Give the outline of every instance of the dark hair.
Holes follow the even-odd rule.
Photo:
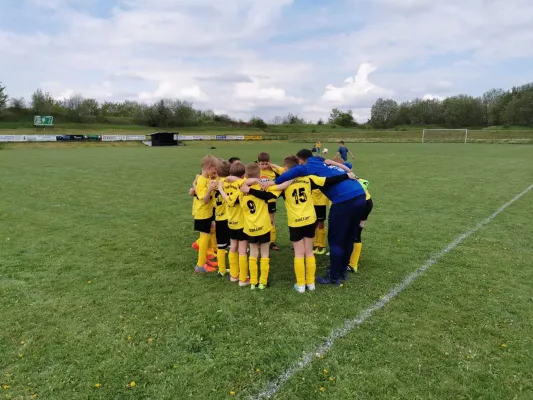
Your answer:
[[[264,152],[260,153],[259,153],[257,161],[260,162],[270,162],[270,155],[268,153]]]
[[[236,161],[240,161],[240,158],[236,157],[232,157],[227,160],[231,163],[229,164],[233,164]]]
[[[309,158],[313,157],[313,154],[311,150],[305,149],[303,149],[299,151],[298,152],[296,155],[298,158],[304,161],[307,161]]]
[[[344,141],[340,141],[340,144],[343,145],[345,144]]]

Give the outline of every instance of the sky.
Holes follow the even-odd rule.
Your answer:
[[[77,93],[102,101],[136,100],[150,103],[162,98],[175,98],[192,101],[196,107],[244,119],[259,115],[267,120],[292,113],[314,121],[327,118],[332,108],[351,109],[359,122],[368,119],[372,105],[378,97],[392,98],[398,101],[466,94],[478,96],[490,88],[508,88],[533,81],[533,0],[450,0],[438,2],[425,0],[0,0],[0,79],[10,97],[29,97],[38,87],[59,99]]]

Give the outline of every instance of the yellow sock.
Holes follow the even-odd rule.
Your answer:
[[[271,236],[271,242],[274,243],[276,242],[277,235],[276,234],[276,228],[277,227],[273,226],[270,234]]]
[[[270,259],[268,258],[261,258],[260,261],[260,268],[261,270],[259,282],[260,284],[267,285],[268,281],[269,272],[270,266]]]
[[[304,286],[306,282],[306,278],[305,273],[306,275],[305,266],[305,259],[303,258],[294,258],[294,269],[296,278],[296,282],[297,286]]]
[[[357,271],[358,267],[358,263],[362,249],[362,243],[354,243],[354,248],[351,256],[349,265]]]
[[[243,282],[247,281],[248,277],[248,260],[247,255],[239,255],[239,279],[242,283]]]
[[[318,243],[319,241],[319,247],[324,248],[326,247],[326,228],[324,228],[318,230],[318,234],[319,238]]]
[[[215,229],[211,229],[210,238],[210,245],[211,249],[216,250],[218,246],[217,245],[216,233]]]
[[[209,244],[210,235],[209,234],[201,233],[199,240],[198,239],[199,244],[198,259],[197,264],[199,267],[203,267],[206,263],[207,257],[207,252]]]
[[[232,278],[239,278],[239,257],[238,252],[229,252],[229,257],[228,255],[229,260],[230,270],[230,274]]]
[[[220,273],[225,275],[227,271],[226,262],[226,250],[224,249],[218,249],[217,254],[217,258],[219,271]]]
[[[316,264],[316,260],[314,256],[305,259],[305,283],[308,285],[315,284]]]
[[[253,286],[258,284],[258,265],[257,258],[251,257],[249,259],[249,264],[250,282]]]
[[[319,244],[320,243],[319,238],[319,227],[315,228],[315,235],[313,245],[313,247],[320,247]]]

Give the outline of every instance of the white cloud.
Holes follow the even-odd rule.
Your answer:
[[[331,84],[327,85],[324,93],[322,99],[328,102],[341,105],[348,105],[360,102],[366,103],[370,100],[373,101],[381,96],[392,96],[392,91],[385,89],[374,84],[369,81],[369,75],[376,71],[376,67],[369,63],[363,63],[360,66],[355,76],[346,79],[343,86],[337,87]]]
[[[533,69],[520,69],[519,75],[510,64],[516,59],[526,65],[533,63],[533,29],[531,25],[533,2],[526,0],[451,0],[444,2],[422,0],[332,0],[323,7],[303,7],[293,0],[113,0],[108,2],[88,0],[26,0],[9,2],[3,9],[7,15],[23,16],[2,21],[0,31],[0,78],[12,97],[28,96],[39,86],[57,96],[79,93],[102,100],[122,100],[129,98],[153,101],[166,97],[177,97],[197,102],[199,107],[217,109],[242,118],[260,114],[266,119],[291,112],[313,119],[327,118],[332,107],[351,108],[358,120],[365,120],[376,97],[392,97],[398,101],[427,96],[444,97],[459,93],[481,94],[483,90],[533,81]],[[91,15],[86,9],[93,10],[104,7]]]
[[[303,102],[303,99],[302,99],[287,95],[284,89],[277,87],[264,87],[258,79],[256,79],[251,82],[243,82],[235,84],[235,98],[240,99],[254,101],[258,100],[273,101],[280,103],[291,103],[298,104]]]
[[[426,94],[421,98],[424,100],[443,100],[444,98],[444,97],[436,95],[430,94]]]

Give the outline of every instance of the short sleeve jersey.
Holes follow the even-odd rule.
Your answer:
[[[241,193],[240,189],[245,180],[243,179],[238,180],[238,181],[231,183],[224,181],[223,186],[224,192],[228,195],[228,200],[226,203],[227,208],[228,224],[229,228],[233,230],[238,230],[244,228],[244,217],[240,203],[239,197]]]
[[[260,236],[269,233],[272,229],[271,219],[270,219],[267,202],[252,195],[240,192],[240,199],[239,199],[244,216],[244,233],[250,236]],[[277,197],[279,196],[281,192],[272,190],[272,187],[267,190],[272,193]],[[260,185],[254,185],[249,188],[261,190]]]
[[[294,179],[293,183],[285,189],[285,201],[287,212],[288,226],[296,228],[312,224],[316,222],[316,213],[314,207],[313,196],[311,186],[311,182],[318,186],[324,186],[326,178],[311,175]]]
[[[196,200],[194,201],[195,207],[193,214],[195,219],[199,220],[208,219],[213,216],[214,200],[214,191],[212,191],[210,199],[208,203],[204,203],[203,199],[207,193],[208,189],[211,179],[200,175],[197,180],[196,187]]]
[[[338,151],[340,155],[343,160],[347,160],[348,149],[346,147],[342,146],[340,147],[339,147]]]

